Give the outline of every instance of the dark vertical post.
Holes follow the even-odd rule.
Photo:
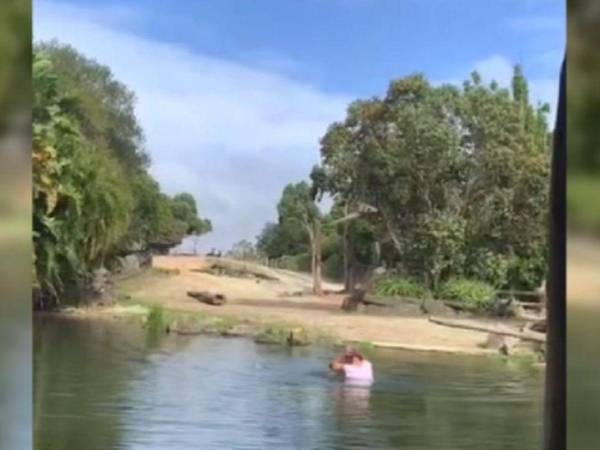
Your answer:
[[[556,121],[554,133],[551,177],[550,224],[550,269],[548,283],[547,334],[547,354],[544,419],[544,449],[549,450],[566,450],[566,283],[566,141],[566,57],[561,68],[559,96]]]

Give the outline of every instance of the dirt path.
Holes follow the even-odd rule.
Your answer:
[[[179,274],[159,274],[154,271],[120,282],[119,289],[131,296],[134,300],[146,303],[157,303],[169,309],[184,311],[200,311],[221,316],[232,316],[259,323],[282,322],[300,325],[310,329],[317,329],[346,341],[368,341],[377,345],[410,349],[483,354],[491,351],[482,349],[477,345],[486,340],[487,333],[449,328],[431,323],[424,317],[376,316],[343,312],[340,308],[344,295],[334,294],[321,297],[310,295],[297,296],[291,293],[310,290],[311,282],[309,275],[258,267],[278,280],[239,278],[223,275],[216,275],[200,272],[216,261],[206,258],[183,256],[154,257],[153,266],[158,269],[177,270]],[[187,290],[204,290],[223,293],[227,296],[227,304],[219,307],[202,304],[186,295]],[[324,289],[339,290],[341,285],[325,282]],[[253,269],[257,266],[247,265]]]

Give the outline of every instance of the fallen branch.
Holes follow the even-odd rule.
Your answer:
[[[439,318],[431,316],[428,319],[433,323],[450,327],[472,330],[492,333],[519,338],[523,340],[526,340],[543,343],[547,342],[545,334],[526,330],[522,331],[516,330],[512,330],[482,323],[469,322],[458,320]]]
[[[544,294],[542,293],[544,292],[536,291],[532,291],[510,290],[498,290],[497,293],[501,294],[516,295],[521,296],[538,297]]]
[[[547,328],[547,322],[545,318],[543,319],[534,321],[526,323],[522,329],[522,331],[532,331],[536,332],[545,333]]]
[[[226,303],[226,299],[225,295],[217,293],[213,293],[206,291],[188,291],[187,295],[203,303],[216,306],[220,306]]]
[[[364,298],[362,302],[365,305],[371,305],[381,307],[390,307],[390,305],[382,302],[370,299]]]
[[[447,301],[443,301],[444,305],[445,305],[452,309],[452,310],[461,312],[464,311],[468,312],[473,313],[479,312],[480,310],[477,306],[469,305],[462,302]]]
[[[516,312],[515,317],[518,319],[530,322],[534,322],[538,321],[543,320],[545,319],[545,315],[535,314],[531,314],[521,310],[520,310]]]
[[[544,303],[534,302],[524,302],[516,301],[513,303],[517,306],[518,306],[522,307],[526,309],[535,309],[540,310],[545,309],[545,305]]]

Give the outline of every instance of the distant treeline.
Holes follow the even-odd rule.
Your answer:
[[[33,192],[34,274],[35,287],[54,303],[58,300],[66,285],[81,283],[95,269],[109,265],[117,257],[134,249],[167,248],[179,244],[185,235],[205,233],[211,229],[210,221],[199,218],[193,195],[183,193],[170,197],[163,193],[148,171],[150,160],[144,146],[143,132],[134,113],[135,96],[127,87],[115,79],[109,68],[83,56],[71,47],[52,42],[36,45],[34,49],[33,72]]]

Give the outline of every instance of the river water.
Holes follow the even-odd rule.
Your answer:
[[[366,352],[374,365],[376,381],[370,388],[348,386],[328,373],[327,364],[333,355],[331,349],[320,347],[289,348],[258,345],[247,339],[208,337],[158,336],[133,325],[120,322],[77,320],[48,316],[36,318],[34,340],[34,443],[37,450],[272,449],[421,449],[526,450],[540,448],[542,397],[542,370],[494,358],[412,353],[393,350],[374,350]]]

